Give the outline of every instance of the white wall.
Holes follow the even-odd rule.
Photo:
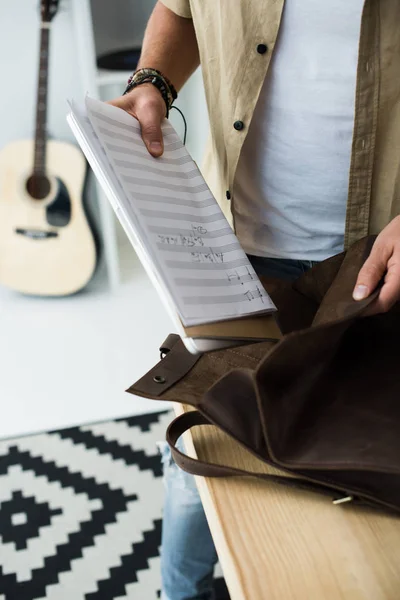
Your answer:
[[[0,75],[1,79],[0,110],[0,147],[12,140],[32,137],[34,129],[39,42],[39,0],[14,0],[10,2],[1,1],[0,6],[0,52],[1,60]],[[79,80],[76,76],[78,60],[71,38],[71,18],[69,2],[63,2],[63,11],[55,17],[51,40],[50,82],[49,95],[49,131],[52,136],[62,139],[72,139],[72,135],[65,120],[67,96],[80,96]]]
[[[0,54],[1,58],[0,131],[0,147],[14,139],[32,137],[34,129],[34,111],[35,107],[39,44],[39,0],[1,0],[0,5]],[[71,3],[67,0],[61,0],[59,13],[54,18],[51,34],[50,83],[49,100],[49,132],[55,137],[72,140],[72,135],[65,120],[66,108],[66,98],[71,97],[80,98],[84,92],[80,87],[78,73],[79,64],[73,37]],[[92,3],[95,22],[95,38],[99,53],[117,49],[120,41],[121,47],[140,44],[146,22],[154,4],[153,0],[94,0]]]
[[[34,128],[39,42],[39,0],[14,0],[10,2],[2,0],[0,4],[0,54],[1,58],[0,77],[0,147],[13,140],[33,137]],[[50,135],[59,139],[69,140],[73,138],[65,119],[67,98],[81,99],[86,91],[80,88],[79,60],[73,38],[71,3],[66,0],[60,2],[60,11],[54,18],[51,34],[48,128]],[[125,47],[140,45],[147,20],[154,5],[154,0],[92,0],[96,44],[99,54]],[[177,105],[184,111],[188,121],[188,147],[197,162],[201,162],[201,155],[207,135],[207,120],[200,72],[196,73],[183,91]],[[121,92],[121,85],[104,90],[103,97],[111,97]],[[171,120],[181,132],[181,120],[172,114]]]

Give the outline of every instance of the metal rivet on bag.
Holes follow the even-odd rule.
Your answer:
[[[153,377],[153,381],[159,384],[162,384],[166,382],[166,378],[165,377],[160,375],[157,375]]]

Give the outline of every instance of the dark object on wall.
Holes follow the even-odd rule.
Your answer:
[[[161,362],[128,390],[136,395],[193,405],[198,411],[190,411],[174,420],[166,434],[178,466],[191,473],[209,477],[253,475],[272,482],[331,495],[335,504],[348,503],[370,505],[400,511],[400,393],[399,362],[400,302],[387,313],[366,317],[364,313],[380,292],[379,288],[366,300],[356,303],[351,297],[359,271],[375,239],[367,237],[342,254],[321,263],[306,273],[293,284],[260,278],[277,306],[279,322],[284,336],[281,340],[269,341],[197,356],[189,355],[178,336],[171,336],[164,342]],[[192,427],[206,424],[217,425],[261,460],[294,476],[290,477],[251,472],[195,460],[179,452],[174,446],[180,435]]]
[[[136,70],[139,61],[141,50],[141,48],[134,48],[105,53],[97,58],[97,64],[98,68],[110,70],[123,70],[132,71]]]

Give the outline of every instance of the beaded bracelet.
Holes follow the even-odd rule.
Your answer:
[[[123,94],[124,95],[128,93],[137,86],[146,83],[150,83],[156,87],[160,92],[164,100],[166,107],[166,117],[168,118],[170,108],[177,97],[177,93],[175,88],[169,80],[161,72],[156,69],[148,68],[142,68],[132,74],[129,79],[125,90]]]

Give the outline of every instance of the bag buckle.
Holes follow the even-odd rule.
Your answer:
[[[349,495],[333,500],[332,502],[334,505],[338,505],[346,503],[351,502],[354,500],[354,497],[350,495]]]

